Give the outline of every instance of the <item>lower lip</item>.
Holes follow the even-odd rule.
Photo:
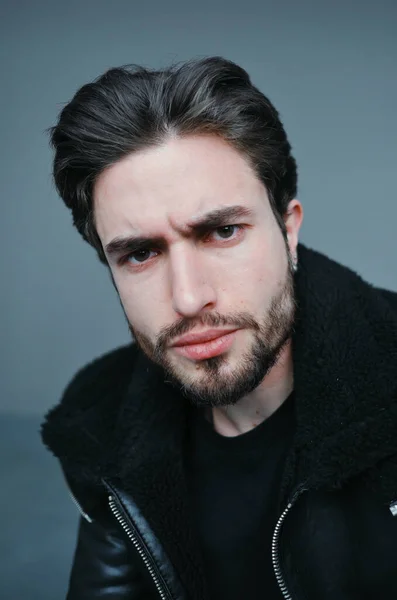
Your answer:
[[[234,331],[207,342],[196,344],[191,344],[183,346],[175,346],[174,349],[179,354],[193,360],[204,360],[221,354],[230,349],[237,331]]]

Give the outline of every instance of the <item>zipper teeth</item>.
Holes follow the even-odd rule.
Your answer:
[[[78,509],[81,515],[90,523],[94,522],[93,521],[93,520],[82,508],[82,507],[70,489],[68,489],[69,493],[70,496],[75,505]]]
[[[289,503],[279,518],[275,527],[272,542],[272,557],[273,567],[278,584],[281,592],[285,600],[292,600],[292,597],[289,592],[284,578],[283,576],[278,552],[279,540],[282,526],[286,517],[292,506],[292,503]]]
[[[289,591],[286,583],[283,574],[280,562],[279,551],[280,534],[286,517],[298,498],[306,489],[306,487],[302,486],[295,493],[280,516],[275,527],[272,540],[272,560],[274,572],[281,592],[283,596],[284,600],[293,600],[292,596]]]
[[[112,512],[134,546],[142,559],[154,582],[158,592],[162,600],[167,600],[168,594],[164,591],[158,578],[147,556],[145,551],[135,535],[122,515],[115,502],[113,497],[109,495],[109,505]]]

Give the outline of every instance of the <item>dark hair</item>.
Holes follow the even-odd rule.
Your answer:
[[[132,65],[110,69],[93,82],[82,86],[61,112],[57,124],[50,129],[52,146],[55,150],[53,173],[58,192],[72,212],[74,224],[85,240],[95,247],[102,262],[106,260],[94,223],[93,214],[93,186],[98,175],[106,168],[130,153],[162,143],[170,132],[181,136],[206,132],[220,135],[246,157],[267,189],[273,210],[283,231],[285,214],[289,201],[297,195],[297,169],[287,137],[277,111],[270,101],[252,84],[246,71],[232,62],[218,56],[190,61],[160,70],[152,70]]]

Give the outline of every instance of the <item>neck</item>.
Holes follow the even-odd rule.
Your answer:
[[[284,348],[277,362],[258,387],[249,394],[243,397],[234,405],[212,408],[212,421],[215,430],[222,435],[230,437],[236,436],[250,431],[273,414],[289,396],[293,390],[293,367],[291,341]]]

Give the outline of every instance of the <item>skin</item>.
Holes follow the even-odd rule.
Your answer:
[[[291,332],[294,310],[291,263],[296,253],[303,212],[300,202],[295,199],[290,202],[284,219],[287,235],[285,239],[271,208],[266,189],[244,157],[220,137],[207,134],[169,138],[161,145],[127,156],[104,171],[97,179],[94,190],[94,208],[95,222],[122,305],[134,337],[145,353],[164,368],[169,377],[193,403],[206,407],[211,412],[215,429],[222,435],[233,436],[248,431],[270,416],[293,390]],[[225,329],[238,326],[231,348],[221,355],[207,360],[193,360],[178,354],[171,344],[183,334],[215,328]],[[198,234],[191,233],[185,227],[210,211],[237,205],[249,209],[251,214],[230,221],[229,227]],[[110,253],[110,242],[130,236],[159,237],[160,243],[155,247],[129,255],[127,250]]]

